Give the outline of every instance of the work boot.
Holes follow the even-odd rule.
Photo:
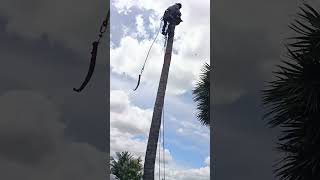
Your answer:
[[[166,33],[167,21],[164,21],[164,24],[162,28],[162,34],[165,35]]]

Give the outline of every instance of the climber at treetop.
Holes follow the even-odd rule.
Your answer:
[[[181,14],[180,10],[182,7],[183,6],[179,3],[177,3],[167,8],[166,12],[165,10],[162,20],[163,18],[164,24],[162,30],[162,34],[165,35],[167,34],[166,28],[167,26],[168,21],[170,23],[168,24],[173,24],[177,25],[181,23],[179,22],[182,22],[181,18]]]

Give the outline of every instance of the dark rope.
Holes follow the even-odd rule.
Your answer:
[[[136,91],[140,83],[142,72],[140,75],[139,73],[138,81],[136,86],[134,90],[132,91]]]
[[[161,29],[162,22],[161,20],[160,26],[155,38],[154,39],[149,49],[143,65],[143,66],[139,75],[137,84],[134,90],[133,91],[137,90],[137,89],[139,86],[142,74],[144,70],[145,66],[146,63],[150,52],[153,45],[156,40]],[[162,18],[161,19],[162,21]]]
[[[73,90],[77,92],[81,92],[86,86],[90,80],[93,74],[95,67],[97,54],[98,48],[98,46],[102,37],[104,36],[102,35],[106,32],[108,23],[109,23],[110,15],[110,11],[109,9],[107,15],[100,28],[100,32],[98,40],[93,42],[92,45],[91,58],[88,72],[85,78],[85,79],[81,85],[80,88],[73,88]]]
[[[99,42],[97,41],[96,41],[92,43],[93,47],[91,53],[91,59],[89,69],[85,79],[81,85],[80,88],[76,89],[78,88],[73,88],[74,91],[79,92],[83,90],[90,80],[93,74],[96,62],[97,51]]]

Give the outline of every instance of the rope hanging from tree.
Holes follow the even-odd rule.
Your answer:
[[[162,132],[161,134],[161,129],[160,127],[159,138],[159,155],[158,160],[159,166],[158,164],[159,170],[159,180],[166,180],[165,179],[165,150],[165,143],[164,141],[165,137],[165,133],[164,129],[165,127],[165,123],[164,118],[165,120],[164,114],[165,116],[164,112],[164,108],[163,106],[162,115]],[[163,170],[163,178],[161,179],[161,136],[162,138],[162,154]]]
[[[165,133],[164,128],[165,128],[164,123],[164,108],[163,106],[162,115],[162,123],[163,121],[162,128],[162,132],[161,134],[161,129],[160,127],[159,140],[159,155],[158,160],[159,166],[158,164],[159,170],[159,180],[160,180],[161,176],[161,136],[162,138],[162,155],[163,169],[163,176],[162,180],[165,180],[165,152],[164,131]],[[142,67],[141,71],[139,75],[137,84],[134,90],[132,91],[136,91],[140,84],[141,78],[143,72],[147,61],[152,47],[153,47],[153,45],[156,40],[161,29],[162,23],[163,18],[161,18],[161,21],[160,26],[156,35],[149,49]],[[167,43],[167,35],[163,38],[165,38],[164,48],[166,47]]]
[[[163,105],[162,118],[162,123],[163,121],[162,126],[162,143],[163,143],[162,145],[163,149],[162,147],[163,153],[163,170],[164,168],[163,180],[165,180],[165,141],[164,143],[165,135],[165,130],[164,132],[165,126],[165,121],[164,121],[165,119],[164,114],[165,116],[164,111],[164,107]]]
[[[161,20],[160,26],[156,35],[156,36],[153,41],[149,49],[143,65],[141,71],[139,75],[137,84],[134,90],[132,91],[136,91],[140,84],[141,77],[145,67],[149,54],[153,45],[156,40],[161,29],[162,21],[162,17]]]
[[[77,92],[81,92],[86,86],[90,80],[93,74],[96,62],[97,53],[98,49],[98,46],[102,37],[104,36],[102,35],[106,32],[108,23],[109,23],[110,14],[110,10],[109,9],[107,15],[105,19],[100,27],[100,32],[98,40],[93,42],[92,45],[91,57],[89,69],[84,81],[83,82],[79,88],[73,88],[73,90]]]

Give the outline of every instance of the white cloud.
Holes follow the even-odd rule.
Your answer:
[[[174,46],[168,82],[166,98],[169,97],[172,108],[166,112],[170,116],[173,111],[177,109],[182,111],[177,113],[177,118],[181,118],[179,115],[189,109],[194,107],[181,101],[180,96],[183,93],[191,90],[198,77],[204,62],[209,62],[210,52],[210,29],[208,25],[210,17],[209,5],[210,1],[200,1],[198,2],[184,2],[182,12],[183,23],[176,28],[176,32]],[[110,2],[117,8],[119,13],[131,15],[130,8],[134,7],[142,10],[153,10],[148,22],[142,20],[141,15],[137,15],[136,20],[136,27],[137,33],[126,34],[121,37],[119,47],[113,47],[110,51],[112,73],[120,75],[124,73],[133,79],[137,78],[143,64],[145,57],[153,39],[136,39],[138,34],[143,35],[147,31],[146,27],[150,28],[154,33],[158,30],[160,21],[159,20],[165,9],[173,2],[165,1],[157,1],[135,0],[128,1],[120,0],[114,0]],[[151,117],[152,109],[144,109],[133,104],[129,97],[137,97],[137,95],[129,94],[121,90],[114,90],[119,94],[119,102],[125,102],[125,104],[119,105],[115,100],[116,107],[123,107],[120,113],[110,112],[117,116],[117,120],[110,121],[117,124],[111,124],[111,152],[128,150],[133,153],[144,158],[148,134],[151,121]],[[160,36],[158,38],[151,51],[141,81],[140,89],[139,93],[143,93],[142,98],[146,98],[152,100],[151,96],[158,85],[164,56],[163,41]],[[169,158],[166,162],[166,179],[209,180],[209,167],[205,166],[200,168],[189,168],[180,166],[171,155],[169,149],[166,149],[166,157]],[[174,127],[174,130],[180,131],[182,135],[188,137],[195,135],[204,139],[209,137],[207,132],[200,128],[201,127],[190,121],[197,121],[190,116],[182,121],[170,121],[170,127]],[[117,85],[111,85],[117,89],[128,89],[127,85],[111,81]],[[150,112],[149,119],[139,117],[139,112],[144,113]],[[158,163],[156,163],[156,177],[158,177]],[[126,119],[128,119],[136,119],[135,124]],[[148,124],[148,127],[140,125],[144,123]],[[175,98],[178,102],[172,103]],[[134,86],[135,81],[129,87]],[[188,110],[187,114],[192,113]],[[188,121],[184,124],[179,123]]]
[[[144,22],[143,17],[140,13],[140,15],[136,16],[136,26],[137,32],[136,36],[138,37],[147,38],[147,33],[144,27]]]
[[[121,74],[124,73],[135,79],[136,79],[141,70],[147,52],[153,40],[145,40],[139,41],[129,36],[127,36],[122,38],[120,42],[120,46],[114,49],[111,49],[110,55],[111,59],[111,65],[113,73]],[[182,56],[179,54],[173,54],[171,63],[169,76],[167,90],[169,94],[180,94],[192,89],[194,83],[198,77],[204,61],[200,60],[195,61],[191,58]],[[159,43],[155,43],[152,50],[150,52],[142,78],[143,78],[141,83],[147,83],[152,86],[156,86],[159,82],[161,69],[163,64],[163,46]]]
[[[151,115],[151,111],[140,108],[132,104],[130,100],[129,95],[123,91],[119,90],[112,90],[110,98],[111,100],[111,118],[110,139],[111,155],[114,156],[116,152],[128,151],[136,157],[140,157],[144,161],[145,152],[147,143],[147,136],[149,131],[149,127],[141,126],[142,124],[146,124],[150,126]],[[191,180],[205,180],[209,179],[209,167],[193,168],[194,169],[180,167],[180,166],[176,164],[174,158],[171,154],[169,149],[165,149],[166,176],[168,180],[184,179]],[[158,164],[159,160],[158,154],[159,150],[158,148],[157,153],[155,172],[155,176],[158,177]],[[161,167],[161,174],[163,171],[163,149],[160,145]],[[149,117],[144,119],[138,112],[143,113],[149,114]],[[135,138],[138,136],[142,136],[142,138]],[[122,120],[122,123],[117,122]]]
[[[131,104],[129,97],[124,91],[118,90],[112,90],[110,97],[111,100],[110,105],[110,111],[111,115],[110,122],[110,140],[111,154],[114,156],[115,152],[128,151],[136,156],[144,157],[147,143],[146,137],[148,136],[151,120],[152,111],[147,109],[147,110],[138,107]],[[165,152],[166,162],[170,162],[172,158],[169,151],[166,148]],[[141,135],[144,139],[138,138],[134,138]]]
[[[171,180],[209,180],[210,178],[210,169],[207,165],[206,167],[204,167],[196,169],[176,170],[166,172],[167,176],[166,179]]]
[[[158,18],[159,17],[153,14],[151,14],[151,16],[149,18],[149,28],[154,32],[152,33],[156,33],[159,29],[160,23]]]
[[[205,166],[197,168],[188,168],[182,167],[176,164],[172,164],[167,168],[166,169],[166,179],[171,180],[209,180],[210,178],[210,166],[211,165],[207,164]]]
[[[145,152],[147,144],[147,143],[146,139],[141,140],[139,139],[135,139],[133,135],[120,133],[117,129],[113,128],[111,128],[110,133],[110,145],[111,149],[110,153],[113,157],[117,151],[118,152],[128,151],[134,155],[134,157],[141,157],[141,158],[144,163]],[[161,163],[165,162],[167,164],[171,163],[173,159],[169,150],[165,148],[165,158],[163,162],[163,149],[161,145],[160,147],[160,154],[161,158],[160,160]],[[156,162],[158,162],[159,161],[158,157],[158,153],[159,149],[157,151],[157,155]]]
[[[210,28],[208,25],[210,21],[210,11],[209,7],[210,1],[204,0],[203,1],[191,2],[183,2],[182,15],[184,22],[177,26],[175,36],[174,48],[178,54],[173,54],[171,64],[167,91],[171,94],[181,94],[192,88],[199,75],[199,74],[204,62],[209,62],[210,52]],[[126,35],[120,39],[120,47],[111,49],[111,66],[115,69],[114,73],[119,73],[126,72],[130,77],[136,78],[144,61],[146,54],[153,39],[145,39],[141,41],[136,40],[134,35]],[[113,2],[120,12],[126,11],[132,7],[137,7],[141,9],[152,10],[156,12],[148,18],[152,21],[146,26],[150,26],[154,30],[156,27],[163,12],[173,2],[165,1],[152,2],[141,0],[129,1],[115,0]],[[150,53],[149,59],[146,65],[142,83],[148,83],[156,86],[159,81],[160,72],[163,64],[163,58],[164,54],[163,45],[163,41],[158,41],[154,45]],[[142,28],[138,26],[138,32],[144,33]],[[140,15],[136,17],[140,20]]]
[[[129,133],[132,135],[146,134],[148,131],[150,126],[152,113],[152,110],[150,109],[145,110],[138,107],[130,104],[128,95],[124,92],[119,90],[112,90],[110,93],[110,121],[111,127],[116,128],[121,132],[124,133]]]
[[[210,172],[210,167],[206,166],[199,168],[187,168],[179,167],[175,162],[168,149],[165,149],[166,179],[171,180],[209,180]],[[111,137],[110,135],[111,143],[110,145],[111,149],[111,155],[113,155],[117,152],[128,151],[134,155],[134,157],[140,157],[144,163],[144,158],[146,146],[147,141],[143,140],[138,140],[134,139],[129,135],[124,135],[118,132],[114,129],[111,129]],[[159,150],[157,150],[157,155],[155,167],[155,177],[158,177],[159,170],[158,161],[159,163],[158,154]],[[161,176],[163,173],[163,151],[162,147],[160,148],[161,154],[160,164],[161,166]]]
[[[196,140],[198,141],[209,142],[210,138],[210,132],[209,128],[205,127],[204,127],[198,122],[193,122],[198,120],[197,119],[193,119],[187,120],[189,119],[184,119],[184,121],[181,121],[175,118],[176,117],[171,117],[171,122],[175,122],[178,126],[177,133],[184,136],[190,137],[190,140]]]
[[[124,36],[128,35],[129,31],[129,28],[126,26],[122,25],[122,29],[123,29]],[[111,37],[110,35],[110,39],[113,39]],[[110,43],[112,43],[111,41]],[[113,45],[112,47],[114,47]]]
[[[208,156],[205,160],[205,164],[209,166],[210,166],[210,156]]]
[[[178,134],[179,133],[183,133],[183,129],[182,128],[178,128],[180,129],[177,129]]]

